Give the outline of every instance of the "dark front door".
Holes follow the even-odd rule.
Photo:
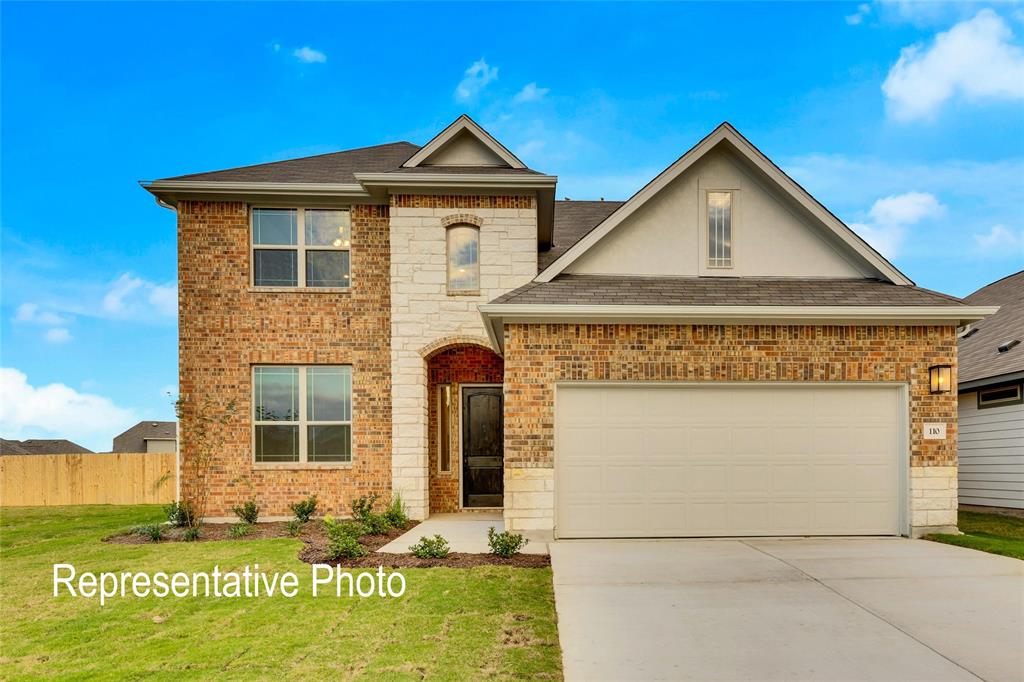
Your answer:
[[[462,414],[463,486],[463,507],[503,507],[503,399],[501,387],[467,387],[463,389]]]

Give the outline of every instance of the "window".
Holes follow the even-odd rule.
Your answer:
[[[1024,396],[1021,384],[1015,384],[980,390],[977,392],[978,409],[1024,403]]]
[[[447,384],[438,385],[437,400],[438,436],[438,473],[451,473],[451,430],[450,426],[451,412],[451,386]]]
[[[254,368],[254,453],[256,462],[334,463],[351,461],[351,433],[352,407],[351,366],[318,366],[306,367],[284,366],[259,366]]]
[[[732,266],[732,192],[712,192],[708,191],[707,196],[708,243],[708,267],[715,267],[726,268]]]
[[[253,284],[259,287],[275,287],[342,288],[350,285],[350,214],[348,210],[328,209],[254,208],[252,212]]]
[[[479,289],[479,229],[469,225],[457,225],[447,229],[448,293],[477,293]]]

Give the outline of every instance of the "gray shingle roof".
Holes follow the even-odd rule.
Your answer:
[[[396,169],[419,149],[418,145],[404,141],[295,159],[171,177],[162,180],[222,181],[227,182],[323,183],[356,184],[355,173],[368,172],[383,172]]]
[[[408,168],[397,168],[386,172],[400,174],[470,174],[493,175],[542,175],[537,171],[527,168],[514,168],[499,166],[420,166]]]
[[[619,201],[571,201],[566,200],[554,202],[553,243],[551,249],[538,254],[539,269],[543,270],[588,233],[625,202]]]
[[[0,454],[63,454],[92,453],[92,451],[66,439],[29,439],[21,441],[0,439]]]
[[[959,340],[958,347],[960,383],[1024,371],[1024,270],[990,284],[965,298],[971,305],[990,305],[1001,306],[996,314],[974,324],[977,332]],[[1022,343],[1004,353],[998,351],[999,345],[1018,338]]]
[[[153,421],[141,421],[113,439],[113,452],[147,452],[146,439],[176,439],[176,421]]]
[[[628,305],[729,306],[955,306],[964,304],[961,299],[913,286],[900,286],[877,280],[851,280],[695,277],[649,277],[582,275],[561,275],[547,283],[531,282],[496,299],[492,303],[523,304]]]

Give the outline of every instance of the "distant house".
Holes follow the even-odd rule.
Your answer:
[[[135,453],[144,452],[152,453],[175,452],[176,448],[176,421],[141,421],[113,439],[113,452],[131,452]]]
[[[965,298],[972,305],[1000,306],[997,313],[970,326],[959,338],[959,504],[1024,509],[1024,270],[992,283]]]
[[[0,455],[64,454],[92,453],[92,451],[66,439],[30,439],[20,441],[0,438]]]

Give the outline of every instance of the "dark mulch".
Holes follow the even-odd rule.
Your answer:
[[[359,539],[369,553],[362,558],[334,560],[328,557],[328,539],[322,523],[316,519],[303,525],[298,536],[304,544],[297,557],[302,561],[310,564],[317,563],[356,568],[381,566],[392,569],[445,567],[460,568],[488,565],[539,568],[550,566],[550,557],[546,555],[520,554],[505,558],[489,554],[452,553],[444,559],[420,559],[410,554],[380,553],[376,551],[420,523],[412,520],[404,529],[393,529],[384,535],[364,535]],[[254,523],[250,534],[238,539],[246,540],[290,537],[285,522]],[[199,542],[219,540],[236,540],[228,533],[233,523],[206,523],[201,525]],[[153,542],[147,537],[131,531],[105,538],[106,542],[118,544],[149,544]],[[160,542],[182,542],[185,529],[167,526],[165,538]]]

